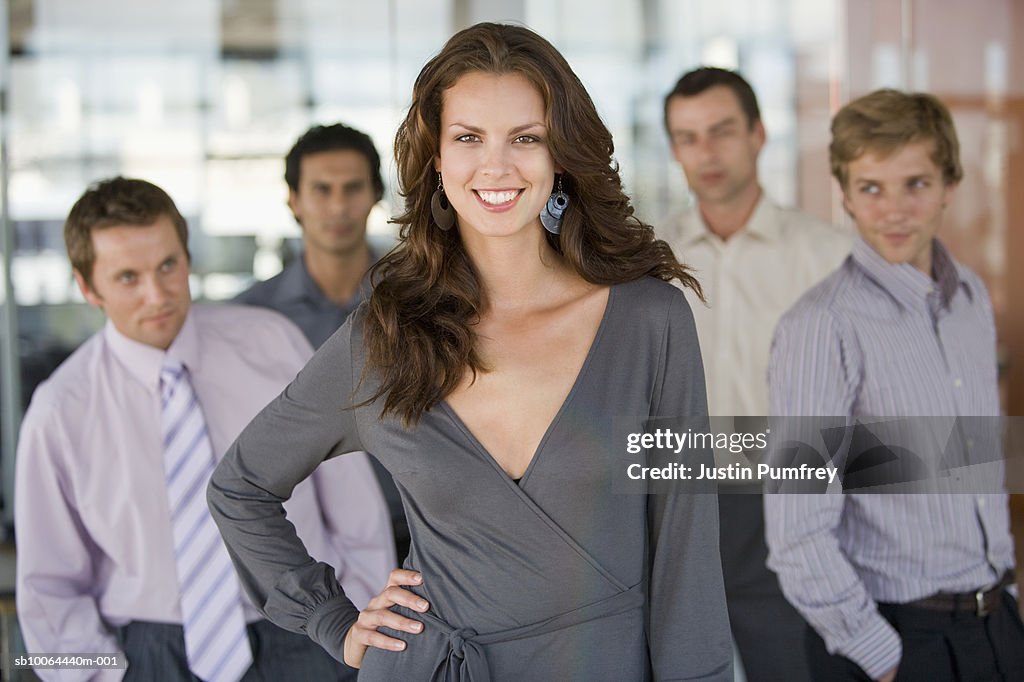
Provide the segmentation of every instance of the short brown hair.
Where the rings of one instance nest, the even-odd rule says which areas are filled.
[[[695,97],[714,87],[726,87],[735,95],[747,119],[748,128],[753,129],[754,125],[761,120],[761,116],[757,98],[750,84],[738,72],[720,68],[703,66],[688,72],[679,79],[673,88],[665,97],[663,103],[663,114],[665,127],[668,132],[668,111],[670,102],[675,97]]]
[[[959,181],[963,174],[959,156],[959,143],[951,115],[946,106],[934,96],[926,93],[906,93],[891,89],[880,89],[850,102],[835,115],[831,124],[832,140],[829,148],[831,171],[844,191],[848,185],[848,164],[869,151],[886,156],[911,143],[934,141],[932,160],[941,170],[946,184],[953,184]]]
[[[340,123],[326,126],[316,125],[307,130],[296,142],[286,156],[285,180],[291,191],[298,194],[301,174],[301,162],[304,157],[325,152],[350,150],[362,154],[368,163],[376,201],[381,201],[385,190],[380,168],[381,164],[379,155],[370,137],[365,133]]]
[[[64,239],[71,265],[90,285],[95,256],[91,235],[93,230],[125,225],[142,227],[151,225],[163,216],[170,218],[186,254],[190,258],[188,250],[188,230],[186,222],[167,193],[155,185],[146,181],[119,176],[94,183],[74,204],[64,225]]]

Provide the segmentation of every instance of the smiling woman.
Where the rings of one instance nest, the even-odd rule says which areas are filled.
[[[458,217],[462,243],[471,249],[484,247],[485,237],[508,236],[522,229],[538,230],[540,213],[550,194],[554,183],[555,165],[547,143],[547,129],[544,123],[544,103],[539,91],[519,74],[494,74],[474,72],[465,75],[445,93],[441,122],[440,152],[435,162],[435,169],[441,174],[444,190]]]
[[[713,495],[613,495],[624,447],[612,422],[638,432],[648,416],[706,416],[702,365],[690,309],[672,279],[700,288],[649,226],[636,219],[612,159],[613,142],[576,75],[551,44],[526,28],[482,23],[455,35],[417,77],[410,109],[395,138],[396,157],[405,205],[399,246],[376,265],[374,295],[322,349],[290,387],[251,424],[224,458],[210,485],[211,506],[255,603],[277,624],[309,635],[366,680],[586,679],[590,680],[731,679],[731,654],[718,548],[717,505]],[[405,503],[412,539],[410,554],[379,596],[359,613],[343,593],[329,568],[311,561],[280,512],[281,500],[326,457],[361,449],[373,453],[393,475]],[[557,233],[541,223],[541,211],[562,218]]]

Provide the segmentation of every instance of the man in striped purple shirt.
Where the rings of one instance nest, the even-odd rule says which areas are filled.
[[[860,235],[849,257],[837,271],[809,292],[781,319],[774,336],[769,372],[771,414],[778,416],[869,417],[998,416],[994,321],[984,283],[972,272],[955,261],[935,236],[944,211],[962,175],[956,134],[949,111],[931,95],[879,90],[848,104],[832,120],[831,166]],[[1024,680],[1024,632],[1013,596],[1004,588],[1012,580],[1013,548],[1005,493],[983,494],[871,494],[767,495],[765,503],[769,566],[778,573],[784,594],[812,626],[806,641],[808,661],[816,680]]]

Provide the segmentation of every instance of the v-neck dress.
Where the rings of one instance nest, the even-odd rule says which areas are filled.
[[[611,287],[606,310],[581,371],[517,486],[444,402],[427,411],[417,425],[405,429],[397,419],[380,417],[382,400],[358,408],[373,392],[373,374],[364,375],[361,309],[320,350],[290,386],[255,419],[232,446],[213,475],[208,499],[246,589],[264,615],[285,629],[306,633],[340,661],[345,633],[359,615],[338,584],[333,569],[310,558],[284,516],[281,504],[324,458],[364,449],[390,470],[403,498],[413,543],[403,567],[421,572],[424,583],[413,589],[432,605],[426,615],[392,607],[426,626],[420,634],[381,630],[408,643],[404,652],[368,648],[358,679],[385,682],[397,680],[732,680],[731,644],[718,549],[717,498],[708,494],[633,494],[621,492],[627,469],[622,433],[640,431],[649,416],[706,416],[704,376],[692,314],[683,294],[670,284],[647,278]]]

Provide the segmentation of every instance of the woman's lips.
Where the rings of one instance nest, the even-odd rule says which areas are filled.
[[[498,190],[473,190],[480,204],[489,210],[504,210],[509,208],[517,202],[523,191],[522,189],[502,189]]]

